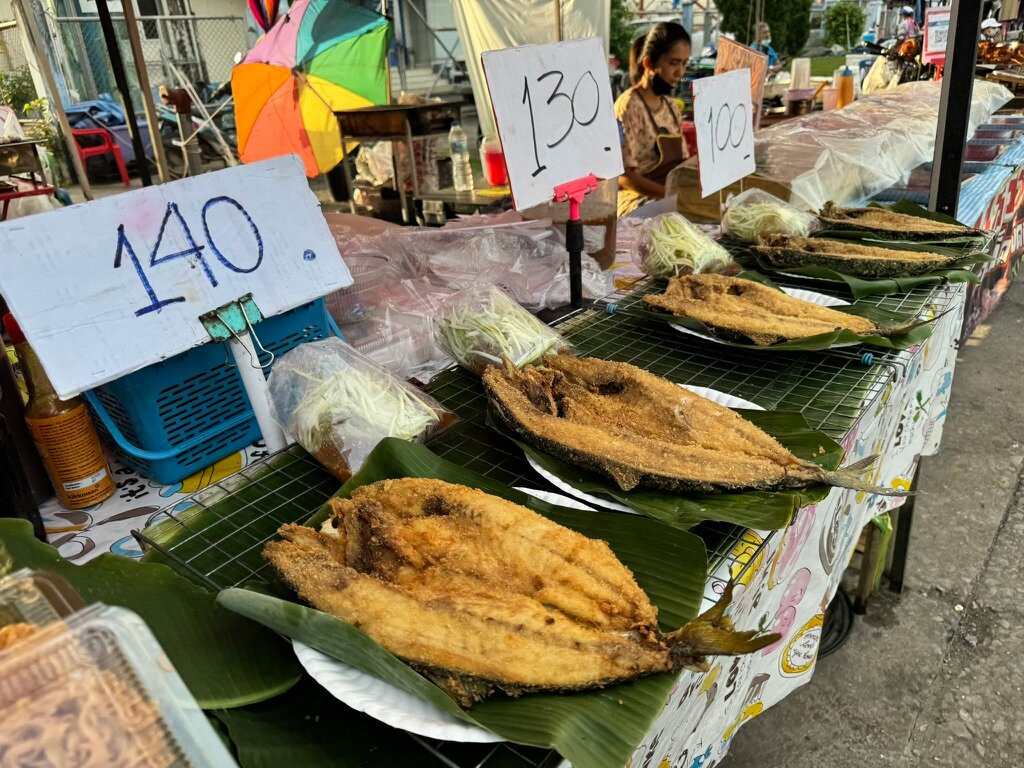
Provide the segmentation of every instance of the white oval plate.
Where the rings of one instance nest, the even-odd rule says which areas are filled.
[[[633,514],[640,514],[631,508],[616,501],[592,495],[577,489],[544,469],[527,454],[526,459],[533,470],[559,490],[576,498],[589,505],[611,510]],[[678,385],[685,389],[725,407],[755,410],[765,410],[764,408],[752,402],[712,389],[688,385]]]
[[[781,290],[791,297],[825,307],[849,306],[850,302],[838,298],[803,289],[787,288],[785,287]],[[713,336],[673,323],[669,323],[670,327],[682,333],[714,342],[720,341]],[[770,350],[770,347],[764,347],[765,350]],[[853,341],[850,345],[858,343]],[[837,346],[848,346],[845,344]]]
[[[425,737],[459,742],[488,743],[505,741],[500,737],[487,730],[460,720],[422,700],[373,676],[360,671],[297,641],[292,641],[293,649],[300,663],[309,674],[333,696],[348,706],[392,727],[404,730]]]

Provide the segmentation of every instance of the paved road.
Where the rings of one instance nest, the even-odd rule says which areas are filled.
[[[975,765],[1008,768],[1024,765],[1024,491],[1024,282],[1020,279],[989,320],[959,354],[941,453],[923,464],[904,595],[898,600],[882,593],[858,620],[846,645],[820,663],[812,682],[740,730],[721,768],[835,768],[955,766]]]

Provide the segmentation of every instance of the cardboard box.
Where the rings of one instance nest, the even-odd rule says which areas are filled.
[[[754,187],[762,189],[784,200],[790,200],[790,189],[785,184],[763,177],[755,173],[705,198],[701,199],[697,158],[692,156],[672,172],[677,182],[677,210],[688,219],[697,222],[719,222],[721,218],[721,205],[729,196]]]

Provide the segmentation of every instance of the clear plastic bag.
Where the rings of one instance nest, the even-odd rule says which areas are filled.
[[[340,339],[330,338],[304,344],[288,352],[275,363],[268,383],[275,417],[287,433],[343,482],[359,469],[373,448],[387,436],[417,442],[454,419],[437,402],[362,355]]]
[[[722,219],[722,227],[723,233],[734,239],[749,243],[757,242],[760,236],[773,234],[804,237],[820,229],[820,222],[815,215],[799,210],[788,203],[761,189],[753,188],[729,198],[726,203],[726,209]]]
[[[676,211],[653,216],[642,224],[634,242],[632,260],[644,273],[656,277],[667,277],[706,272],[735,272],[735,264],[727,250]]]
[[[452,296],[441,305],[435,318],[435,331],[438,344],[462,366],[479,377],[489,365],[501,366],[505,357],[519,367],[535,362],[546,355],[569,347],[568,343],[555,331],[536,318],[494,286],[479,285],[466,289]]]

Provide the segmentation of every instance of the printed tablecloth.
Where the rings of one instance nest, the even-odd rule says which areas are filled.
[[[718,659],[707,673],[682,672],[664,711],[632,758],[630,768],[710,768],[722,760],[737,729],[811,679],[826,608],[835,593],[863,526],[877,515],[901,504],[902,500],[835,488],[824,501],[801,509],[788,529],[773,536],[737,584],[731,615],[738,628],[757,627],[782,634],[781,641],[753,655]],[[873,482],[898,489],[909,489],[919,457],[937,451],[951,390],[964,298],[964,287],[960,287],[955,309],[938,320],[930,340],[902,355],[893,380],[866,410],[843,443],[849,463],[876,453],[882,457],[870,477]],[[767,532],[749,531],[745,539],[708,579],[704,608],[709,607],[729,578],[751,559]]]

